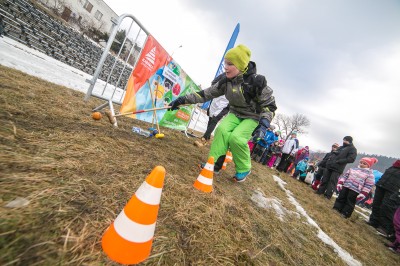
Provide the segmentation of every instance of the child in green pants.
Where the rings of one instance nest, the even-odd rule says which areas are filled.
[[[234,180],[242,183],[251,172],[251,166],[250,151],[247,143],[250,139],[252,133],[257,126],[268,128],[277,108],[275,102],[272,89],[268,86],[264,76],[256,74],[256,64],[250,60],[251,52],[245,45],[239,45],[227,51],[224,58],[225,67],[225,73],[221,74],[218,81],[210,87],[202,91],[179,97],[170,103],[171,110],[176,110],[181,104],[189,104],[202,103],[217,97],[224,95],[229,102],[229,113],[220,123],[215,132],[209,155],[217,159],[214,167],[214,171],[218,171],[222,166],[227,150],[231,149],[236,170]]]

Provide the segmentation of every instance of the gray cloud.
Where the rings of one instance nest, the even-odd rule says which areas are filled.
[[[241,22],[241,31],[238,39],[252,48],[253,54],[253,59],[257,61],[260,73],[267,73],[271,80],[291,92],[296,92],[300,89],[307,95],[311,93],[320,93],[319,84],[328,77],[334,67],[334,63],[341,57],[351,56],[356,60],[362,58],[365,51],[400,40],[398,34],[392,34],[400,29],[400,1],[385,1],[385,3],[374,1],[287,1],[283,1],[279,4],[274,1],[214,1],[198,1],[183,1],[182,4],[190,5],[190,9],[199,12],[213,14],[214,21],[208,21],[211,30],[221,32],[229,31],[237,22]]]

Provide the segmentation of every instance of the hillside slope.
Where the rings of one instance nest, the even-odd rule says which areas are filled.
[[[113,128],[106,118],[95,122],[91,117],[91,108],[103,102],[93,98],[87,104],[83,100],[83,94],[27,75],[0,65],[0,161],[1,183],[0,264],[5,265],[113,265],[101,249],[101,236],[153,168],[158,165],[164,166],[167,172],[151,255],[143,264],[178,265],[346,265],[345,261],[330,246],[323,243],[317,235],[317,230],[297,210],[286,193],[273,178],[276,172],[255,163],[251,177],[242,184],[233,183],[230,178],[234,173],[233,165],[228,165],[228,170],[214,177],[214,192],[210,194],[201,193],[191,187],[199,174],[198,163],[206,160],[209,149],[193,147],[193,139],[189,139],[179,132],[163,128],[164,139],[144,138],[130,132],[133,125],[148,127],[146,123],[126,118],[120,119],[120,128]],[[326,234],[330,236],[336,243],[364,265],[396,265],[400,259],[384,247],[385,240],[363,222],[359,214],[355,213],[351,219],[345,220],[331,210],[333,203],[315,195],[308,186],[282,174],[280,178],[286,182],[285,187]],[[29,200],[29,204],[19,208],[6,208],[5,205],[19,196]],[[254,200],[255,196],[262,196],[278,208],[262,208]]]

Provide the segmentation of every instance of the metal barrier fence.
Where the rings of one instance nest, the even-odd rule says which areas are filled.
[[[115,75],[115,64],[112,66],[105,83],[97,82],[98,80],[99,73],[101,73],[104,66],[104,62],[115,39],[117,33],[121,28],[121,26],[125,19],[131,19],[131,22],[125,38],[118,53],[117,57],[118,59],[124,46],[133,27],[139,28],[128,56],[124,64],[126,67],[129,56],[135,51],[135,47],[137,47],[138,39],[141,33],[145,34],[146,37],[142,45],[144,46],[150,33],[145,28],[133,15],[128,14],[124,14],[113,21],[113,28],[108,41],[91,80],[85,80],[89,83],[89,87],[85,97],[85,101],[89,100],[91,96],[107,101],[105,103],[93,109],[93,111],[98,111],[108,106],[112,116],[115,116],[114,104],[121,105],[124,99],[126,91],[126,85],[122,89],[120,84],[127,84],[127,80],[121,80],[123,71],[124,71],[125,67],[118,74],[118,79],[113,83],[109,83],[109,78],[113,75]],[[199,122],[199,117],[202,116],[201,111],[194,109],[197,111],[192,113],[190,121],[184,133],[188,136],[188,130],[189,127],[196,128],[200,128],[204,131],[208,122],[201,118]],[[134,70],[141,55],[142,49],[139,52],[135,57],[135,62],[132,67]],[[117,127],[117,120],[113,119],[114,123],[113,125]],[[193,129],[190,135],[193,135]]]
[[[146,42],[149,33],[139,21],[131,14],[123,14],[113,21],[113,27],[109,37],[108,41],[91,80],[85,80],[89,83],[89,87],[85,97],[85,101],[89,100],[92,95],[107,102],[93,109],[95,112],[108,106],[113,116],[115,115],[113,104],[121,105],[126,91],[126,85],[122,88],[120,87],[121,83],[126,84],[126,81],[121,82],[122,75],[125,69],[128,64],[128,60],[138,46],[138,39],[142,31],[146,36],[144,43]],[[117,60],[114,63],[110,70],[105,83],[101,85],[96,83],[104,65],[104,61],[105,61],[112,45],[116,40],[116,35],[120,29],[125,30],[121,28],[122,24],[125,19],[131,19],[131,21],[116,58],[119,58],[123,50],[134,27],[138,28],[138,31],[130,49],[128,55],[123,63],[124,67],[117,74],[118,78],[115,82],[110,84],[110,77],[115,74],[118,70],[115,68]],[[141,54],[142,48],[135,57],[135,61],[133,68],[133,70]],[[117,126],[117,121],[115,120],[114,126]]]
[[[40,8],[41,5],[25,0],[1,0],[0,13],[3,19],[5,35],[29,47],[39,51],[70,66],[80,70],[90,75],[94,74],[96,66],[103,52],[103,47],[94,42],[79,31],[51,15],[45,11],[45,7]],[[120,70],[125,69],[120,80],[120,87],[125,86],[124,81],[128,79],[133,67],[130,65],[123,65],[123,60],[120,60],[110,53],[107,56],[103,69],[99,76],[100,79],[106,80],[109,74],[108,70],[115,64],[114,68]],[[110,82],[117,82],[119,75],[114,74],[108,78]]]

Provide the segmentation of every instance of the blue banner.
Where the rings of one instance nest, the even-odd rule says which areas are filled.
[[[216,77],[223,73],[224,71],[224,57],[227,51],[232,48],[234,47],[236,40],[240,30],[240,23],[238,23],[235,28],[224,53],[221,60],[215,76]],[[206,102],[201,106],[202,109],[206,109],[209,107],[210,103],[210,101]]]

